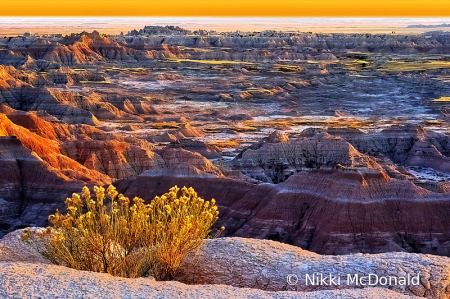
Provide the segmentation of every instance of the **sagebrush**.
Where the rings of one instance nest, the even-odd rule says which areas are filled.
[[[183,187],[181,190],[176,186],[160,197],[155,197],[150,204],[144,204],[143,199],[135,197],[131,206],[128,198],[118,193],[113,186],[109,186],[106,193],[104,188],[95,186],[93,196],[87,187],[83,188],[81,196],[75,193],[65,201],[67,213],[62,215],[59,211],[48,217],[53,226],[33,233],[29,229],[22,232],[22,239],[34,245],[41,254],[55,264],[64,265],[75,269],[109,273],[116,276],[137,277],[150,275],[159,280],[165,280],[173,277],[186,254],[200,246],[204,238],[210,234],[212,226],[218,218],[218,209],[214,199],[205,202],[192,188]]]

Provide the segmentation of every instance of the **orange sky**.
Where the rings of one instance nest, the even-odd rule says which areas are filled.
[[[374,17],[378,16],[391,17],[401,16],[406,17],[441,17],[450,16],[450,4],[448,0],[430,0],[426,1],[404,0],[299,0],[295,1],[289,0],[150,0],[132,0],[126,1],[104,0],[23,0],[8,1],[0,0],[0,16],[227,16],[310,17],[322,16],[349,17]]]

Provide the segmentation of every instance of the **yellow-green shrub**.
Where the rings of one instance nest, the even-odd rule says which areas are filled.
[[[42,255],[54,263],[77,269],[109,273],[116,276],[135,277],[151,275],[158,279],[170,279],[178,269],[186,253],[200,247],[203,239],[209,235],[211,227],[218,218],[218,213],[214,198],[210,202],[202,200],[193,189],[184,187],[180,190],[177,186],[170,189],[168,193],[156,198],[147,206],[141,198],[135,197],[131,207],[129,199],[118,193],[113,186],[109,186],[106,193],[103,187],[94,187],[94,197],[87,187],[83,188],[81,197],[75,193],[65,201],[67,214],[57,213],[48,217],[53,226],[34,234],[28,230],[23,231],[22,239],[34,245]]]

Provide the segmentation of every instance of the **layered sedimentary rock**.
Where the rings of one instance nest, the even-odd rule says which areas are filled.
[[[0,101],[15,109],[27,111],[44,111],[69,124],[80,123],[95,125],[99,123],[96,117],[90,112],[78,107],[66,99],[62,97],[57,93],[51,91],[46,88],[35,88],[31,86],[25,86],[23,87],[8,89],[0,89]]]
[[[46,224],[48,215],[52,213],[57,209],[63,206],[64,198],[68,196],[73,192],[78,192],[83,187],[83,182],[69,178],[58,170],[50,166],[35,153],[24,147],[19,139],[10,137],[0,137],[0,162],[2,166],[0,174],[0,197],[2,201],[0,209],[0,219],[1,227],[0,234],[3,234],[3,230],[26,224],[42,225]]]
[[[147,103],[140,101],[136,104],[137,109],[131,109],[130,104],[125,103],[122,110],[107,101],[107,97],[97,93],[82,94],[71,91],[62,91],[58,89],[50,89],[44,86],[42,82],[34,86],[29,83],[30,79],[23,74],[18,73],[13,67],[7,67],[1,66],[0,73],[0,103],[5,104],[14,109],[29,111],[43,111],[69,124],[73,124],[82,123],[92,125],[100,124],[98,120],[125,120],[142,121],[142,118],[133,114],[144,113],[155,113]],[[67,79],[50,79],[62,84],[70,83],[74,80],[80,80],[79,76],[92,76],[92,74],[80,74],[68,69],[61,69],[54,75],[63,76]],[[96,78],[100,80],[103,78]]]
[[[189,139],[181,139],[168,145],[167,148],[179,148],[187,150],[192,152],[196,152],[200,154],[204,157],[208,159],[212,159],[221,158],[220,151],[220,149],[213,145],[208,145],[201,141]]]
[[[165,162],[167,167],[170,168],[174,167],[182,163],[187,163],[200,170],[207,173],[214,175],[218,177],[223,176],[222,172],[214,165],[207,159],[198,153],[189,151],[179,148],[170,148],[165,150],[161,155]]]
[[[181,133],[183,136],[188,137],[199,137],[204,135],[204,133],[200,130],[192,127],[189,123],[185,123],[180,125],[180,129],[178,129],[176,133]]]
[[[291,175],[305,168],[336,167],[364,168],[373,169],[381,169],[381,166],[369,157],[358,152],[351,144],[340,138],[333,137],[325,133],[319,133],[310,138],[304,137],[294,140],[276,143],[270,142],[259,144],[257,149],[248,148],[241,153],[233,162],[233,166],[240,170],[245,174],[251,177],[265,182],[278,183],[283,181]],[[276,139],[273,135],[269,140]]]
[[[156,169],[163,168],[165,164],[163,159],[157,154],[147,149],[135,145],[131,145],[125,142],[116,141],[112,140],[108,141],[92,140],[77,140],[64,143],[62,146],[64,154],[88,168],[107,175],[113,179],[128,179],[136,176],[148,169]]]
[[[415,143],[409,151],[404,163],[411,166],[423,166],[430,167],[439,171],[450,173],[450,159],[440,153],[434,145],[428,142],[418,140]]]
[[[388,157],[395,163],[399,163],[411,166],[420,166],[429,167],[443,172],[450,173],[450,159],[448,156],[450,152],[450,139],[449,134],[432,132],[426,130],[419,126],[405,125],[401,126],[393,126],[380,132],[371,133],[365,134],[360,131],[345,129],[333,130],[327,129],[330,134],[342,137],[360,151],[374,156],[381,155]]]
[[[230,179],[186,178],[173,178],[169,176],[154,178],[139,177],[132,181],[117,182],[119,189],[129,196],[140,196],[148,201],[161,194],[174,185],[183,186],[191,186],[205,199],[215,198],[219,206],[220,218],[217,225],[227,227],[223,236],[238,236],[276,240],[323,254],[342,254],[356,252],[373,253],[395,251],[430,253],[441,255],[449,255],[450,225],[444,221],[436,222],[435,219],[448,219],[448,198],[444,195],[432,192],[419,187],[407,180],[392,179],[383,170],[369,171],[346,169],[325,170],[303,171],[292,176],[286,181],[277,185],[264,184],[256,185]]]
[[[12,112],[10,110],[7,114],[6,112],[7,118],[17,125],[23,127],[40,136],[48,139],[53,140],[66,139],[72,137],[68,125],[62,124],[50,123],[44,120],[35,113],[31,112],[17,111]]]
[[[172,136],[176,137],[177,141],[178,140],[186,139],[186,136],[182,133],[178,131],[179,132],[177,132]]]
[[[154,177],[159,178],[163,176],[167,176],[173,178],[213,178],[217,177],[216,175],[203,171],[192,165],[186,162],[182,162],[169,168],[163,168],[151,169],[144,172],[139,176],[150,177]]]
[[[277,130],[276,130],[267,137],[267,142],[272,143],[276,143],[285,142],[289,141],[289,138],[287,134],[281,131]]]
[[[0,88],[14,88],[19,87],[25,85],[27,85],[27,83],[22,81],[18,79],[18,73],[13,66],[6,66],[0,65]]]
[[[404,35],[366,34],[362,35],[346,34],[316,34],[306,33],[288,34],[276,32],[244,33],[215,33],[210,36],[206,36],[201,34],[162,36],[151,33],[143,33],[139,36],[135,36],[136,32],[130,32],[131,36],[124,36],[108,37],[95,31],[91,33],[84,32],[63,37],[49,39],[37,37],[20,37],[10,38],[3,42],[3,48],[0,53],[0,63],[28,69],[49,69],[64,66],[82,67],[100,64],[109,61],[144,63],[150,62],[154,59],[175,58],[198,60],[207,60],[247,62],[273,62],[302,60],[335,62],[342,53],[353,51],[360,53],[348,53],[349,56],[365,57],[369,54],[404,54],[427,53],[431,55],[450,53],[448,34],[441,32],[432,32],[427,38],[421,35]],[[281,71],[292,72],[293,68],[288,65],[278,66]]]
[[[159,152],[164,162],[164,167],[156,168],[152,168],[142,173],[141,176],[152,177],[159,177],[164,176],[190,178],[190,177],[203,178],[215,178],[224,176],[222,170],[198,153],[189,151],[179,148],[169,148]]]
[[[158,136],[152,139],[156,142],[176,142],[177,140],[177,138],[173,135],[169,133],[166,132],[162,134]]]
[[[91,33],[83,32],[79,34],[73,34],[53,41],[41,38],[11,39],[6,44],[6,49],[0,53],[0,63],[17,67],[34,69],[45,68],[58,68],[62,66],[72,66],[81,67],[98,64],[109,60],[124,61],[143,61],[155,58],[177,57],[172,51],[177,52],[177,48],[164,45],[147,49],[137,46],[125,46],[103,35],[96,31]]]
[[[48,85],[48,86],[65,84],[70,85],[76,83],[80,83],[89,81],[96,82],[104,82],[107,80],[102,73],[83,70],[76,71],[66,66],[64,66],[56,70],[50,70],[44,73],[40,73],[33,79],[32,84],[35,86],[39,86]],[[26,68],[30,68],[28,65]]]
[[[94,170],[91,170],[81,165],[77,162],[66,156],[61,153],[61,149],[59,143],[55,140],[42,137],[10,121],[6,115],[0,113],[0,136],[11,137],[15,137],[27,148],[35,153],[37,157],[43,160],[51,166],[70,177],[85,181],[89,181],[101,183],[107,183],[112,182],[110,178]],[[33,127],[37,124],[40,125],[44,125],[44,127],[37,127],[41,132],[46,128],[53,128],[47,123],[37,118],[33,117],[33,120],[38,122],[27,123]],[[25,119],[19,116],[21,115],[13,114],[19,117],[19,122]],[[49,130],[48,134],[52,135],[55,131]],[[64,134],[68,132],[65,130]]]
[[[3,135],[17,136],[23,145],[37,154],[43,163],[69,179],[104,185],[115,179],[132,198],[134,189],[148,200],[176,184],[193,185],[205,197],[215,197],[222,202],[220,223],[227,227],[225,234],[274,239],[324,253],[373,252],[396,250],[449,254],[446,200],[450,187],[445,172],[450,173],[450,134],[430,132],[419,126],[396,125],[380,131],[388,125],[420,121],[429,128],[434,126],[445,132],[448,125],[448,64],[444,55],[432,54],[447,52],[449,34],[430,32],[428,37],[418,36],[295,33],[266,32],[254,33],[191,33],[169,29],[174,35],[159,36],[159,31],[147,28],[137,35],[106,36],[97,32],[57,36],[29,36],[1,39],[0,48],[0,71],[0,110],[2,123],[12,123]],[[424,59],[420,56],[397,57],[391,61],[387,53],[416,53],[428,53]],[[214,147],[214,141],[223,139],[236,148]],[[331,127],[327,129],[308,129],[300,133],[304,126]],[[250,143],[232,162],[228,159]]]
[[[80,94],[72,92],[62,92],[58,90],[51,90],[52,96],[56,98],[60,102],[71,105],[73,107],[75,107],[93,115],[100,120],[125,120],[142,121],[142,118],[139,117],[120,110],[116,107],[110,103],[106,101],[106,97],[100,94],[96,93],[84,94]]]

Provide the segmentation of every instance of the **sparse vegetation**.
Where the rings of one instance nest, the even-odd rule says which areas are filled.
[[[432,100],[435,102],[448,102],[450,101],[450,97],[441,97],[437,99]]]
[[[218,147],[219,148],[235,148],[241,145],[241,141],[236,139],[232,139],[234,140],[218,141],[216,141],[208,143],[209,145]]]
[[[105,195],[105,189],[101,187],[94,187],[95,195],[91,195],[87,187],[83,188],[82,195],[74,194],[65,201],[67,214],[57,213],[48,217],[53,226],[34,233],[28,229],[22,233],[22,240],[31,244],[45,257],[55,264],[67,266],[75,269],[109,273],[116,276],[137,277],[150,275],[159,280],[171,279],[179,267],[184,256],[189,252],[200,247],[204,238],[208,236],[214,223],[219,218],[215,200],[205,201],[191,188],[183,187],[181,190],[176,186],[160,197],[155,197],[150,204],[145,205],[143,199],[135,197],[131,206],[128,198],[118,193],[114,187],[110,185]]]
[[[178,129],[180,128],[179,124],[172,122],[165,122],[163,123],[153,123],[152,126],[153,128],[158,129]]]
[[[450,68],[450,62],[446,61],[415,61],[411,62],[407,61],[391,61],[386,63],[379,68],[380,71],[393,72],[421,71],[425,71],[439,69]]]
[[[211,60],[191,59],[184,59],[178,58],[180,59],[175,59],[169,58],[171,59],[163,59],[166,61],[173,63],[187,62],[191,62],[205,64],[239,64],[250,65],[253,63],[237,61],[223,60]]]

